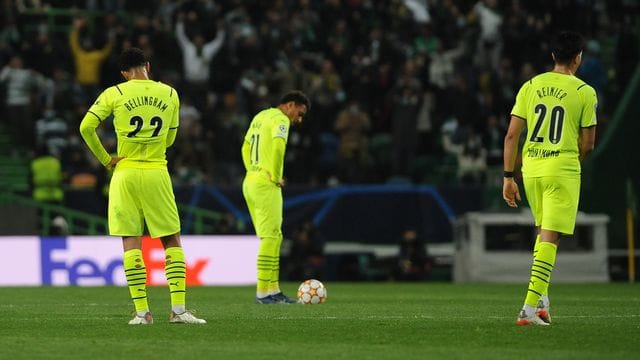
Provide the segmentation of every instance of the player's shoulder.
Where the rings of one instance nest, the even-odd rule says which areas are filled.
[[[273,108],[268,108],[261,111],[255,117],[259,117],[264,121],[272,122],[276,123],[282,122],[288,119],[286,116],[280,109],[271,107]]]
[[[153,86],[160,92],[165,92],[170,95],[168,96],[170,97],[174,97],[178,98],[178,93],[176,89],[169,85],[165,83],[158,81],[151,81],[152,86]]]
[[[153,81],[153,84],[158,87],[161,88],[165,89],[169,91],[178,92],[173,87],[167,84],[160,81]]]
[[[170,98],[174,100],[174,102],[178,102],[179,104],[179,96],[177,90],[171,86],[167,84],[165,84],[161,82],[156,82],[160,85],[164,87],[164,91],[168,91],[169,95]]]
[[[109,101],[109,99],[115,99],[124,94],[123,83],[119,83],[105,88],[99,96],[99,98]],[[98,101],[95,102],[98,103]]]
[[[521,86],[521,90],[526,90],[533,86],[536,83],[540,81],[540,76],[543,74],[537,74],[532,77],[527,79],[523,82]]]
[[[577,91],[582,92],[588,94],[595,94],[595,89],[590,85],[585,82],[579,78],[574,76],[575,81],[574,83]]]
[[[553,77],[553,74],[550,72],[543,72],[538,74],[537,74],[530,78],[525,82],[525,85],[538,85],[542,83],[543,84],[549,81],[549,79]]]

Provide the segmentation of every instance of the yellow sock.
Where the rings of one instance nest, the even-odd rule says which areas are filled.
[[[530,281],[527,294],[524,304],[534,307],[536,307],[540,298],[547,293],[552,271],[555,263],[557,248],[555,244],[548,242],[540,242],[538,246],[538,250],[532,264]]]
[[[535,259],[539,249],[540,243],[540,235],[539,233],[536,237],[536,243],[534,247],[533,248],[533,258]],[[548,290],[544,290],[546,291],[541,295],[547,296],[548,294]],[[548,285],[547,288],[548,289],[549,289]],[[549,302],[548,300],[547,303]]]
[[[171,247],[166,249],[165,250],[165,273],[170,292],[172,310],[179,315],[185,311],[186,283],[186,264],[183,249],[180,247]]]
[[[258,254],[257,265],[257,284],[256,295],[259,299],[269,295],[269,291],[272,273],[274,265],[277,266],[278,260],[274,255],[278,244],[278,238],[272,237],[261,238]]]
[[[146,269],[142,255],[142,251],[139,249],[132,249],[134,250],[129,250],[124,253],[123,262],[124,270],[127,283],[136,312],[140,315],[149,311],[149,308],[147,299],[146,284],[147,276]]]
[[[268,290],[268,294],[273,295],[281,292],[279,286],[279,271],[280,249],[282,241],[282,235],[277,239],[277,243],[275,247],[273,257],[274,255],[274,260],[272,264],[272,268],[269,285]]]

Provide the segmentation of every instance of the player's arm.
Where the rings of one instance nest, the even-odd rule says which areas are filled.
[[[101,164],[111,170],[124,157],[113,157],[106,151],[97,134],[96,129],[102,122],[102,120],[109,116],[112,112],[112,108],[110,104],[109,88],[100,95],[96,101],[87,112],[82,120],[79,128],[81,136],[91,151]]]
[[[91,112],[87,112],[80,125],[80,132],[83,139],[93,154],[103,166],[109,167],[112,160],[112,158],[106,150],[98,137],[96,130],[101,122],[99,118]]]
[[[218,26],[217,34],[216,38],[211,41],[207,43],[203,46],[203,55],[207,60],[211,60],[217,53],[220,49],[223,44],[225,37],[225,32],[223,26]]]
[[[597,121],[597,96],[595,91],[592,87],[587,85],[588,86],[583,87],[584,105],[580,122],[580,128],[578,145],[579,147],[579,158],[581,162],[593,151],[595,144],[595,137]]]
[[[503,179],[503,197],[509,206],[513,207],[517,207],[516,200],[521,201],[518,186],[514,179],[513,175],[518,148],[520,136],[526,124],[525,120],[512,114],[509,127],[505,136],[504,142],[503,163],[505,175]]]
[[[250,157],[250,146],[249,142],[245,139],[243,142],[241,149],[242,158],[244,166],[247,171],[250,169],[251,162]]]
[[[108,36],[108,40],[106,44],[103,48],[98,51],[98,57],[102,59],[107,57],[111,53],[113,46],[114,41],[112,33],[111,32]]]
[[[290,123],[288,118],[282,114],[280,118],[276,120],[272,129],[271,128],[272,144],[270,158],[271,163],[267,167],[270,171],[271,180],[280,186],[284,186],[283,171],[284,158],[289,131]]]
[[[171,147],[174,143],[177,136],[177,133],[179,125],[179,101],[176,97],[176,105],[172,119],[170,127],[169,127],[166,139],[166,148],[167,148]],[[177,93],[176,96],[177,98]]]
[[[179,18],[176,24],[175,33],[179,46],[183,49],[191,45],[192,45],[191,42],[187,36],[185,31],[184,24],[182,18]]]
[[[177,132],[178,128],[177,127],[175,128],[169,128],[167,135],[166,142],[166,146],[167,148],[171,147],[174,143],[177,136]]]
[[[283,167],[284,157],[286,146],[286,142],[282,137],[277,137],[273,139],[272,148],[272,164],[269,164],[269,169],[273,169],[273,173],[271,175],[272,179],[271,180],[279,185],[283,185],[283,176],[282,171]]]
[[[72,52],[75,54],[82,52],[82,49],[79,42],[79,32],[81,28],[85,26],[87,20],[83,18],[75,18],[73,24],[73,28],[69,34],[69,42]]]
[[[504,140],[504,146],[503,159],[504,171],[509,172],[513,172],[517,155],[518,148],[520,136],[526,124],[525,120],[515,115],[511,115],[510,123],[506,134]]]
[[[579,156],[581,162],[593,151],[595,144],[595,139],[596,129],[595,125],[590,127],[580,129],[579,138]]]
[[[171,97],[174,103],[174,111],[172,115],[171,120],[166,139],[166,145],[165,143],[166,148],[171,147],[174,143],[177,136],[177,132],[179,127],[179,122],[180,100],[178,94],[175,90],[171,88],[170,91]]]

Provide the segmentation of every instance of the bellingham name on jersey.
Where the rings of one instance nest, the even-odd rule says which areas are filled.
[[[139,96],[129,99],[123,104],[128,111],[132,111],[134,109],[140,106],[148,105],[149,106],[153,106],[164,112],[168,108],[168,104],[164,103],[161,99],[151,96]]]

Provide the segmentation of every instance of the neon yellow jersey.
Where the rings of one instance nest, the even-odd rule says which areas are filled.
[[[522,152],[522,175],[529,177],[552,176],[572,176],[581,173],[581,168],[579,158],[579,137],[580,129],[597,125],[596,113],[597,101],[595,90],[577,77],[553,72],[546,72],[535,77],[523,84],[518,93],[511,114],[526,121],[527,133]]]
[[[117,155],[126,157],[118,163],[118,167],[149,168],[166,168],[166,147],[173,141],[167,142],[167,137],[170,129],[175,131],[179,125],[179,98],[177,93],[171,86],[151,80],[131,80],[108,88],[102,93],[88,111],[87,117],[91,113],[102,123],[109,115],[114,114],[114,126],[117,137]]]
[[[289,132],[290,122],[289,118],[278,108],[269,108],[258,113],[253,119],[250,124],[244,139],[244,147],[248,146],[248,162],[245,158],[245,165],[248,172],[257,172],[266,171],[272,176],[271,180],[275,182],[279,181],[283,173],[284,155],[284,144],[286,147]],[[279,139],[285,140],[278,143]]]

